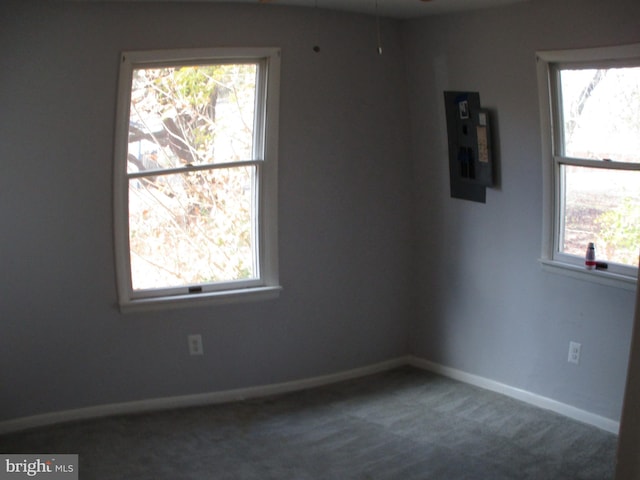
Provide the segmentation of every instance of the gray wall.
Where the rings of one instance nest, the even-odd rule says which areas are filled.
[[[0,419],[105,403],[221,390],[298,379],[366,365],[410,353],[540,394],[613,419],[619,419],[633,308],[633,293],[543,272],[539,265],[542,206],[539,123],[534,54],[536,50],[637,42],[640,7],[635,0],[532,1],[514,7],[404,22],[382,21],[384,56],[375,53],[375,19],[365,16],[262,5],[236,6],[142,2],[137,4],[3,2],[0,8],[0,217],[3,225],[0,237]],[[282,63],[279,191],[281,298],[267,302],[122,315],[117,309],[113,257],[111,187],[114,115],[119,52],[125,50],[250,44],[282,47]],[[477,90],[494,115],[501,186],[488,192],[486,205],[449,199],[442,91],[446,89]],[[205,357],[188,357],[186,339],[187,333],[203,333]],[[578,367],[566,363],[569,339],[583,343],[582,362]],[[310,48],[318,42],[323,50],[317,55]]]
[[[640,388],[637,387],[640,383],[640,287],[636,293],[636,301],[631,349],[621,423],[616,469],[616,480],[640,480],[640,432]]]
[[[2,223],[0,238],[0,420],[103,403],[222,390],[285,381],[355,368],[407,354],[408,318],[412,317],[408,275],[412,229],[409,216],[411,187],[405,71],[397,22],[382,22],[386,55],[377,56],[373,17],[256,5],[237,7],[198,4],[58,2],[38,3],[28,1],[0,5],[0,216]],[[215,46],[278,46],[282,47],[279,184],[281,298],[276,300],[240,305],[121,315],[116,306],[112,229],[112,158],[119,51],[128,50]],[[202,333],[205,356],[188,357],[186,335]],[[318,55],[311,50],[317,42],[322,48]]]
[[[541,252],[542,199],[541,148],[535,56],[537,50],[578,48],[640,42],[640,4],[635,0],[618,0],[603,2],[596,0],[535,0],[507,8],[412,21],[404,26],[404,41],[407,51],[411,105],[414,173],[418,181],[416,226],[419,245],[419,315],[415,321],[412,349],[418,356],[564,402],[608,418],[619,419],[628,355],[635,293],[544,272],[537,261]],[[487,202],[483,205],[449,198],[446,137],[442,90],[479,90],[482,104],[493,111],[499,167],[499,187],[487,190]],[[566,363],[570,339],[583,343],[580,366]]]

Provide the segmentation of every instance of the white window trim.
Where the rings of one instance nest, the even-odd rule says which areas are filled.
[[[568,50],[540,51],[536,53],[542,145],[543,209],[542,250],[540,261],[542,268],[547,271],[601,284],[631,290],[636,289],[638,269],[629,268],[623,273],[585,269],[581,259],[560,252],[557,244],[559,224],[559,207],[558,200],[560,199],[559,164],[556,160],[553,141],[556,115],[552,112],[550,99],[554,94],[550,71],[553,64],[573,64],[577,65],[596,62],[604,66],[609,62],[617,64],[625,60],[636,60],[640,58],[640,43],[621,46]]]
[[[118,90],[114,156],[114,228],[116,276],[119,306],[122,312],[165,309],[260,300],[276,298],[282,288],[279,283],[278,260],[277,189],[278,127],[280,76],[280,49],[274,47],[220,48],[122,52]],[[127,170],[128,126],[131,86],[133,68],[140,66],[166,65],[172,62],[207,61],[213,60],[245,60],[250,59],[267,62],[266,89],[259,89],[258,95],[266,96],[264,131],[258,137],[264,141],[264,158],[257,172],[260,177],[257,195],[259,207],[257,222],[257,239],[260,252],[259,279],[247,281],[220,283],[210,290],[197,293],[184,292],[179,294],[160,296],[140,296],[132,287],[130,267]]]

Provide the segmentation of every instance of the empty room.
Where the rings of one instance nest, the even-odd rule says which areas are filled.
[[[3,222],[0,245],[0,478],[31,478],[55,470],[56,478],[135,479],[639,479],[638,332],[633,342],[640,215],[640,7],[638,0],[273,0],[7,1],[0,3],[0,212]]]

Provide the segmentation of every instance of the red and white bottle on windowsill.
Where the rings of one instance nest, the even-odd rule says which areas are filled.
[[[585,265],[586,269],[591,270],[595,269],[596,267],[595,246],[593,242],[589,242],[586,252],[585,259]]]

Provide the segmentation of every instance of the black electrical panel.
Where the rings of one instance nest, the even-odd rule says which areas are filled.
[[[481,108],[479,93],[471,92],[445,91],[444,95],[448,137],[450,182],[451,197],[486,203],[486,186],[493,186],[493,164],[491,156],[491,135],[489,113],[486,109]]]

